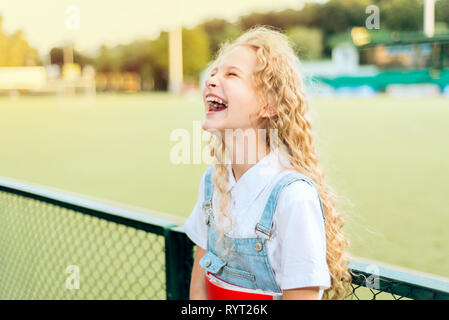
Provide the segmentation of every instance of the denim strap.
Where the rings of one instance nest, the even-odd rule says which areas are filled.
[[[311,179],[297,172],[293,172],[284,176],[278,181],[276,185],[273,189],[269,197],[263,213],[260,220],[255,227],[256,235],[257,231],[262,233],[269,238],[271,237],[273,224],[273,218],[276,206],[280,191],[286,186],[297,180],[302,180],[308,183],[317,189],[315,185]],[[320,197],[319,198],[321,210],[323,218],[325,224],[326,220]]]
[[[204,187],[205,191],[204,201],[202,206],[203,210],[205,210],[207,215],[206,218],[206,224],[209,225],[210,217],[212,213],[212,204],[213,188],[213,184],[211,179],[214,166],[212,164],[207,170],[205,176],[205,185],[204,183],[205,189]]]

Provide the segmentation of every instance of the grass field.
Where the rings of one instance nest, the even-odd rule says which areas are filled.
[[[421,99],[396,99],[381,97],[373,99],[314,99],[311,103],[311,116],[321,162],[329,182],[341,197],[338,203],[346,218],[346,232],[351,242],[350,254],[449,277],[449,160],[449,100],[443,98]],[[201,100],[197,96],[188,99],[159,94],[117,95],[98,95],[95,100],[77,96],[69,99],[54,97],[22,97],[13,100],[0,96],[0,176],[9,177],[173,214],[184,217],[188,216],[196,201],[199,181],[207,164],[174,165],[170,161],[170,149],[177,143],[169,140],[169,136],[174,129],[184,128],[192,132],[192,122],[203,119]]]

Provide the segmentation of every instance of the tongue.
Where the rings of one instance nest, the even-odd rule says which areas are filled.
[[[212,105],[212,106],[211,110],[214,111],[220,111],[226,109],[226,108],[223,104],[215,102]]]

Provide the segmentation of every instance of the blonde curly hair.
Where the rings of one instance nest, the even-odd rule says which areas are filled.
[[[254,84],[260,95],[264,106],[270,106],[275,112],[273,116],[266,118],[262,125],[267,132],[274,128],[277,133],[277,139],[287,152],[287,156],[296,171],[309,177],[316,185],[321,199],[326,219],[325,229],[326,233],[326,258],[331,278],[331,287],[324,292],[323,299],[343,299],[351,296],[351,275],[348,269],[349,259],[345,251],[349,244],[342,231],[344,223],[342,216],[335,208],[336,195],[326,183],[318,161],[311,129],[311,124],[308,117],[308,104],[301,76],[299,72],[300,62],[294,51],[292,46],[285,34],[269,27],[257,26],[247,31],[234,41],[223,43],[212,66],[227,52],[237,46],[249,46],[255,49],[257,65],[253,75]],[[232,221],[228,208],[230,197],[225,188],[229,182],[229,176],[227,165],[223,163],[226,151],[225,143],[212,134],[209,144],[212,158],[215,163],[215,184],[220,194],[221,201],[218,216]],[[271,143],[268,136],[267,143],[269,148]],[[227,230],[221,230],[222,234]]]

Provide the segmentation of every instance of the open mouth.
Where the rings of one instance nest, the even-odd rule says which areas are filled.
[[[228,106],[228,103],[222,99],[216,96],[210,95],[206,97],[206,101],[209,107],[209,110],[207,111],[211,111],[213,112],[225,110]]]

